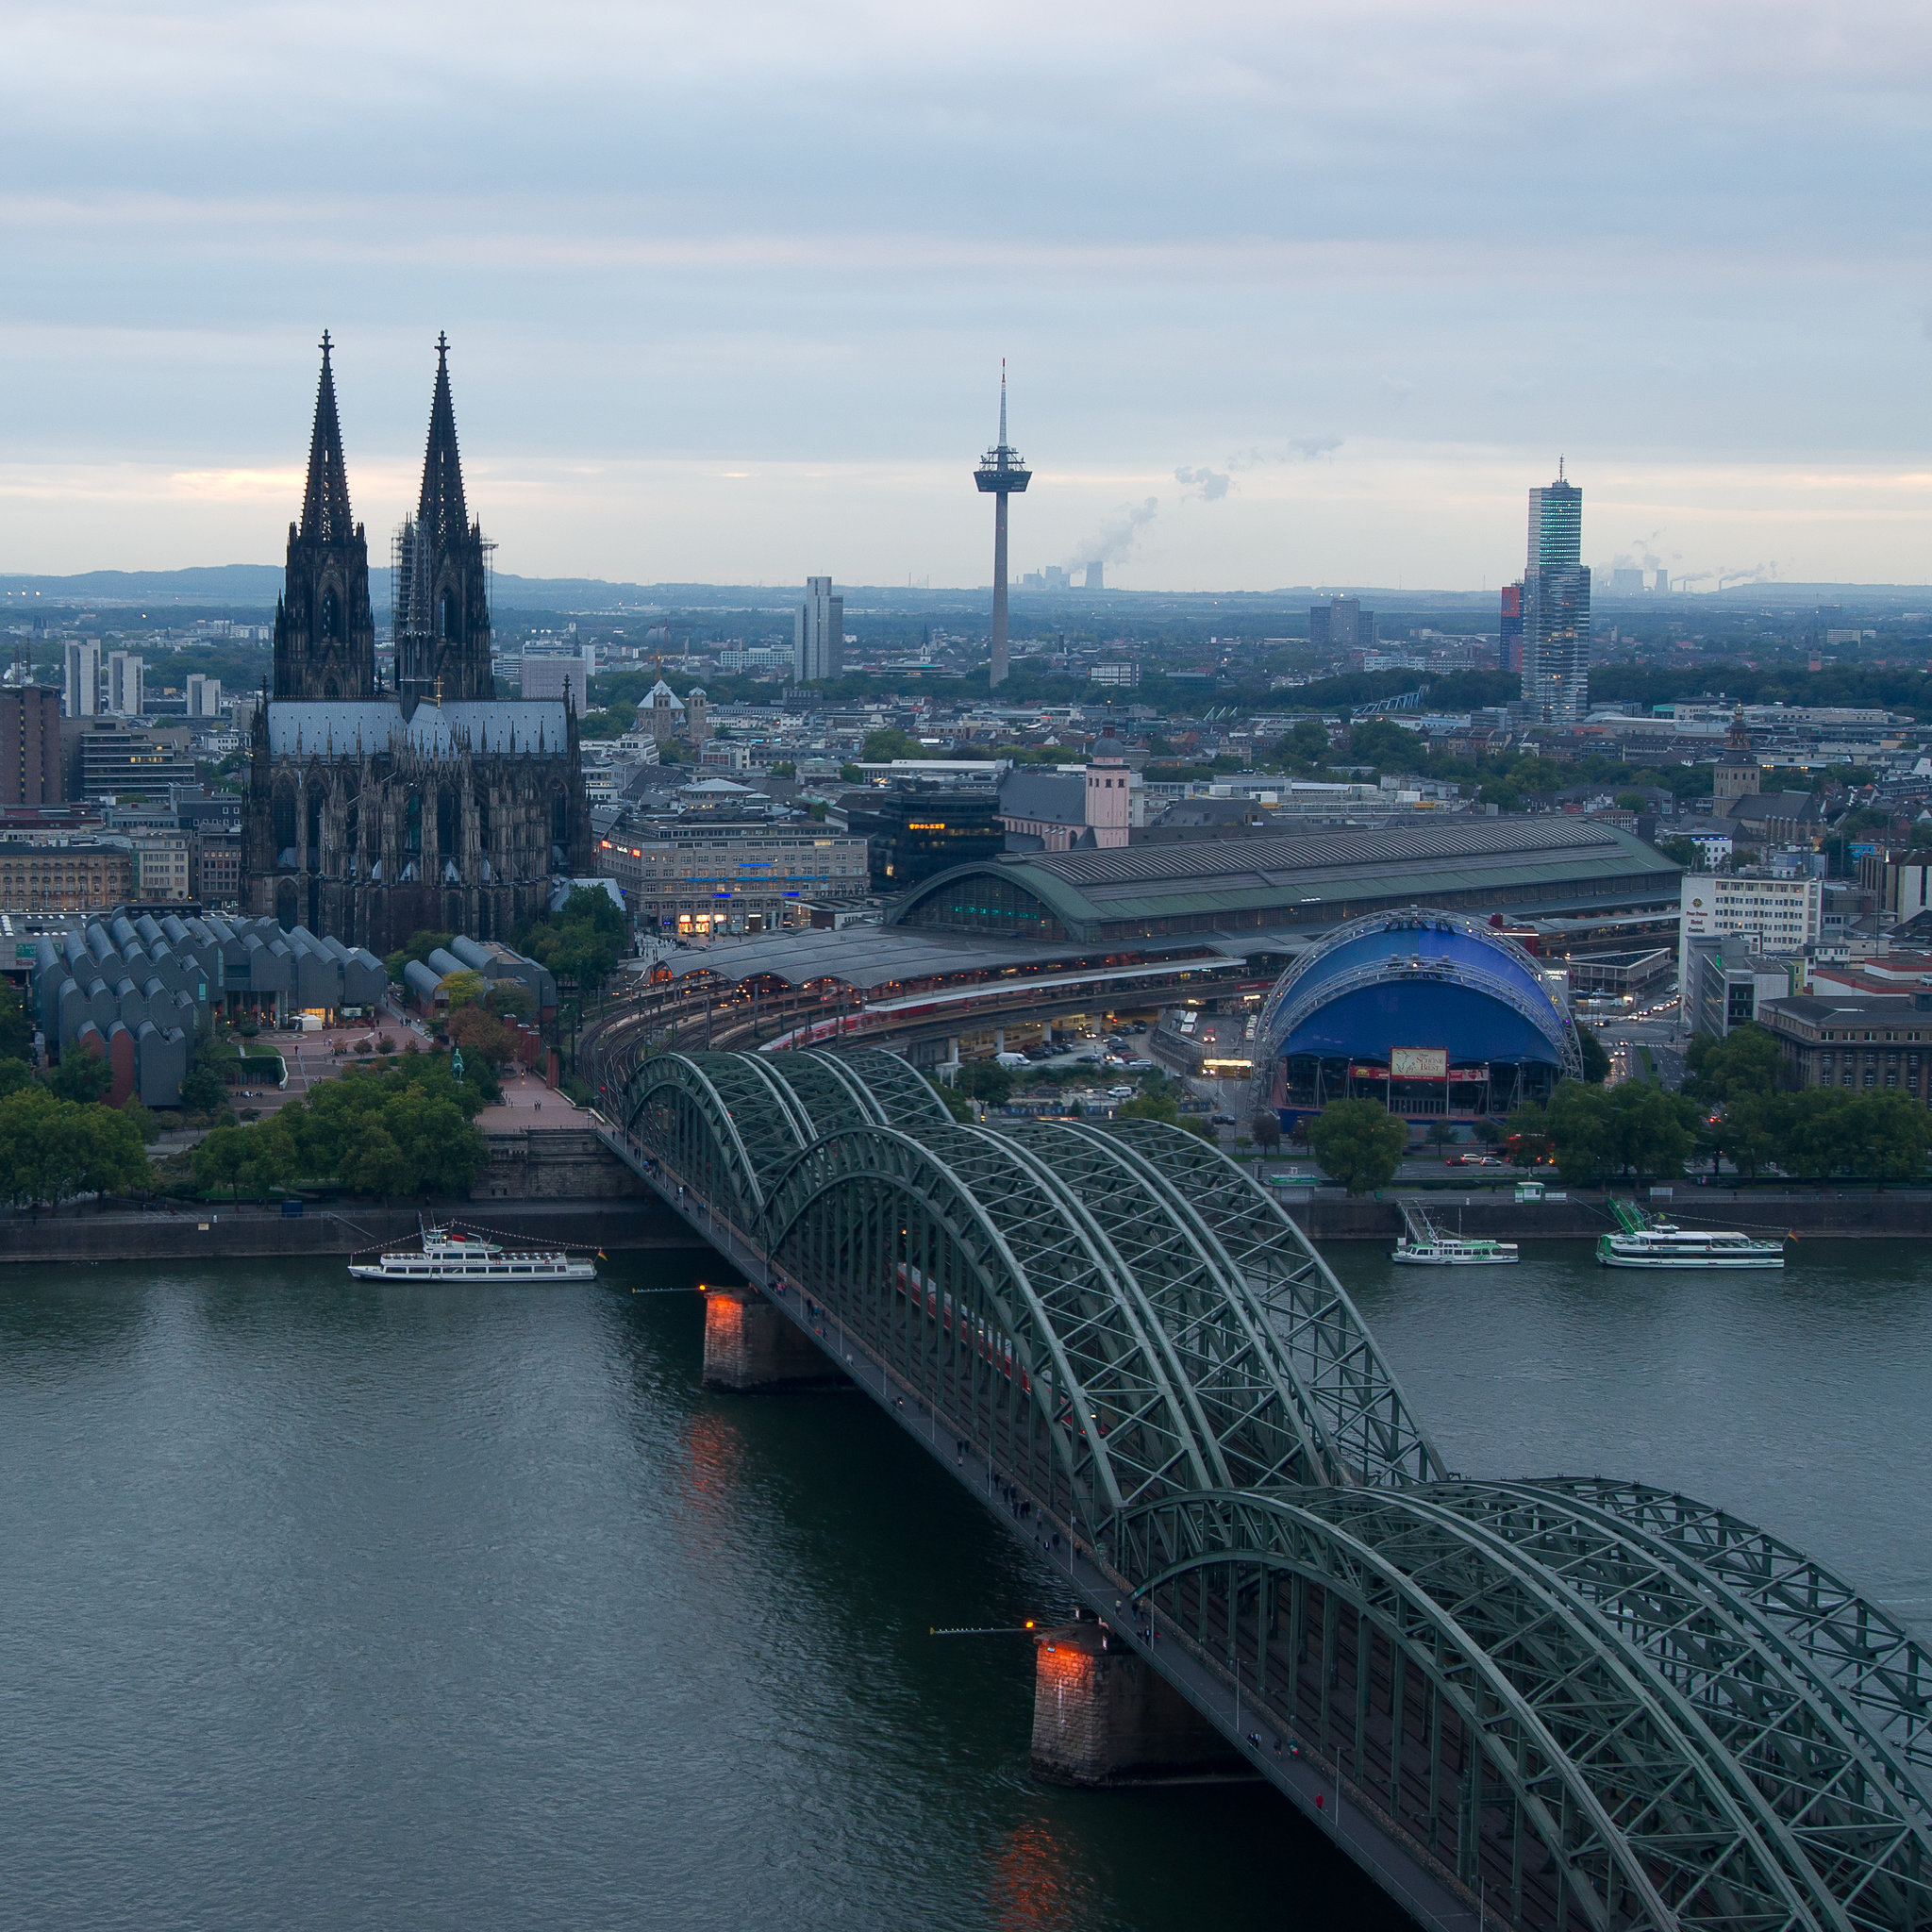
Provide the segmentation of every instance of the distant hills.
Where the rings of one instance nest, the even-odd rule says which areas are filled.
[[[284,583],[281,565],[236,564],[161,571],[96,571],[68,575],[0,575],[0,614],[38,598],[62,606],[94,603],[117,607],[157,605],[248,614],[271,611]],[[1385,611],[1435,612],[1474,625],[1493,617],[1497,593],[1327,585],[1286,587],[1267,591],[1188,592],[1124,590],[1012,592],[1014,612],[1093,616],[1110,609],[1146,617],[1162,612],[1294,610],[1345,588]],[[702,609],[790,612],[803,586],[635,583],[575,577],[529,577],[497,572],[491,581],[497,609],[550,613],[628,611],[640,615]],[[1880,613],[1932,608],[1932,586],[1768,583],[1734,586],[1721,593],[1609,598],[1599,585],[1595,601],[1601,609],[1684,616],[1717,606],[1793,608],[1851,604]],[[984,615],[990,607],[991,587],[841,586],[849,611]],[[371,594],[378,618],[387,615],[391,570],[371,568]]]

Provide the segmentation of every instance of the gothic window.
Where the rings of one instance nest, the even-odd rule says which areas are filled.
[[[441,636],[447,640],[456,639],[459,633],[459,608],[458,599],[453,590],[445,590],[441,603]]]
[[[319,788],[310,788],[308,797],[308,869],[311,872],[319,872],[321,868],[322,819],[323,797]]]
[[[438,842],[440,855],[446,859],[453,858],[458,848],[457,815],[457,798],[453,792],[445,789],[439,791],[437,805]]]
[[[292,864],[297,834],[295,801],[292,787],[286,782],[275,790],[273,806],[273,841],[279,864]]]
[[[422,799],[420,791],[411,791],[408,802],[406,823],[405,846],[408,851],[418,854],[422,848]]]
[[[559,791],[552,800],[552,824],[551,836],[553,843],[565,846],[568,841],[568,804],[565,795]]]
[[[334,639],[340,635],[340,608],[334,591],[328,591],[324,593],[321,606],[321,636],[325,639]]]

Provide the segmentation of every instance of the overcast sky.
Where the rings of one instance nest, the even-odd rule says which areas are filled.
[[[1932,10],[1910,0],[1788,4],[317,4],[11,5],[0,9],[0,571],[277,561],[306,458],[320,331],[332,329],[352,492],[378,561],[415,489],[439,329],[447,328],[470,496],[507,572],[659,580],[986,583],[992,520],[968,472],[993,434],[1001,357],[1033,490],[1013,510],[1015,569],[1108,555],[1110,583],[1248,591],[1308,582],[1492,587],[1523,567],[1525,490],[1566,465],[1585,492],[1587,558],[1652,558],[1681,574],[1774,569],[1784,579],[1932,580],[1926,160]]]

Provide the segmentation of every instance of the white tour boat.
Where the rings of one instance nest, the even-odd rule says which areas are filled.
[[[1509,1265],[1519,1261],[1518,1244],[1483,1238],[1471,1238],[1449,1234],[1437,1226],[1425,1208],[1417,1204],[1405,1201],[1400,1204],[1409,1233],[1399,1239],[1391,1259],[1401,1264],[1441,1266]]]
[[[579,1282],[596,1279],[593,1261],[562,1252],[510,1250],[478,1238],[432,1226],[424,1230],[420,1251],[396,1249],[383,1252],[374,1262],[350,1264],[349,1273],[355,1277],[388,1281],[541,1282]]]
[[[1683,1229],[1673,1222],[1652,1218],[1635,1205],[1614,1200],[1611,1207],[1621,1225],[1618,1231],[1601,1236],[1596,1250],[1597,1264],[1607,1267],[1664,1269],[1781,1269],[1786,1265],[1782,1240],[1764,1240],[1737,1231]]]

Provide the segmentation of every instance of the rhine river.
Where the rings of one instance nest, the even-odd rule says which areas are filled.
[[[0,1865],[4,1923],[46,1932],[654,1927],[1164,1932],[1226,1924],[1340,1931],[1398,1923],[1279,1801],[1249,1786],[1083,1795],[1029,1779],[1030,1645],[1015,1636],[934,1640],[931,1625],[1002,1625],[1064,1609],[1052,1577],[859,1397],[721,1398],[699,1388],[701,1310],[684,1274],[619,1257],[595,1289],[429,1291],[349,1283],[337,1262],[162,1270],[131,1265],[0,1273]],[[1378,1244],[1329,1250],[1450,1462],[1470,1474],[1615,1473],[1676,1485],[1806,1543],[1914,1624],[1932,1624],[1932,1269],[1912,1243],[1803,1244],[1783,1277],[1604,1274],[1582,1243],[1541,1246],[1513,1271],[1395,1270]]]

